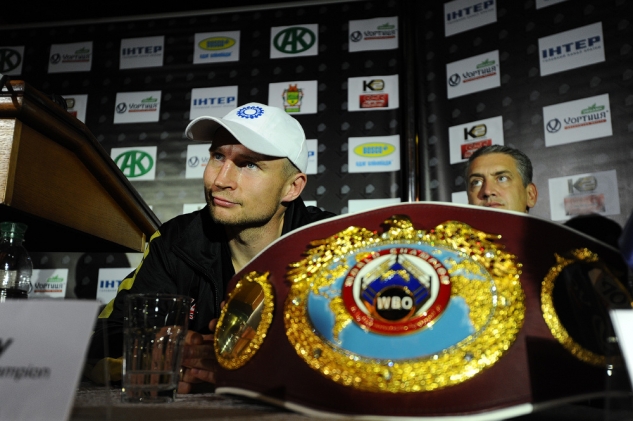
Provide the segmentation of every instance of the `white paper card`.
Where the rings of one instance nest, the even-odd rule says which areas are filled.
[[[33,269],[31,280],[33,286],[33,290],[29,296],[31,298],[65,298],[68,280],[69,269],[65,268],[56,268],[54,269]]]
[[[384,17],[361,20],[350,20],[349,25],[349,52],[395,49],[398,48],[398,16],[392,17]]]
[[[600,172],[571,175],[549,179],[549,187],[551,219],[555,221],[561,221],[569,219],[575,216],[594,213],[602,215],[620,215],[620,203],[616,170],[609,170]]]
[[[446,64],[447,84],[447,93],[449,99],[465,95],[498,87],[500,86],[500,69],[499,50],[493,51]]]
[[[548,147],[599,138],[612,136],[613,132],[611,119],[609,93],[600,95],[543,107],[543,113],[545,144]]]
[[[398,75],[390,75],[386,76],[373,76],[348,78],[348,111],[374,111],[388,109],[395,109],[399,108],[399,87]]]
[[[496,4],[496,0],[455,0],[444,4],[444,11],[445,33],[446,37],[496,22],[497,21]]]
[[[308,139],[306,140],[308,151],[308,163],[307,168],[305,174],[317,174],[318,170],[318,139]]]
[[[468,159],[476,150],[486,146],[504,144],[503,121],[502,116],[471,122],[465,124],[453,126],[449,128],[450,159],[451,164],[466,162]]]
[[[83,367],[85,355],[99,306],[97,301],[16,300],[0,304],[0,391],[0,421],[68,420],[76,389]]]
[[[627,367],[627,371],[629,375],[629,380],[633,379],[633,331],[630,326],[633,326],[633,310],[618,309],[616,310],[611,310],[610,315],[616,335],[618,340],[618,344],[624,357],[625,363]]]
[[[99,302],[105,305],[115,298],[119,287],[123,280],[135,270],[135,267],[125,267],[121,268],[100,268],[98,274],[98,285],[96,297]]]
[[[185,175],[185,179],[202,179],[204,172],[209,161],[210,155],[209,151],[211,144],[207,143],[202,144],[198,143],[194,144],[187,145],[187,157]]]
[[[358,137],[350,137],[348,140],[348,169],[349,173],[368,173],[396,171],[400,170],[400,135],[392,135],[390,136]]]
[[[381,207],[388,205],[394,205],[399,204],[402,202],[400,198],[385,198],[381,199],[350,199],[348,202],[348,212],[349,214],[362,212]]]
[[[318,84],[317,80],[309,80],[307,81],[292,81],[276,83],[270,83],[269,88],[268,105],[283,109],[289,114],[313,114],[317,113],[318,107]]]
[[[601,22],[597,22],[583,27],[541,38],[538,41],[540,54],[540,70],[541,76],[544,76],[568,70],[605,61],[605,52],[604,39]]]

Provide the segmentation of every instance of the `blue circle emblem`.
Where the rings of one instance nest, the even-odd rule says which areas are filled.
[[[247,106],[242,108],[237,111],[237,116],[242,118],[253,119],[257,118],[263,115],[264,111],[261,107],[255,106]]]

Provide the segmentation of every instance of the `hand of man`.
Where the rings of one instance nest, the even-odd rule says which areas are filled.
[[[182,373],[178,386],[177,393],[191,393],[194,384],[204,382],[215,383],[215,372],[217,365],[214,348],[214,334],[203,335],[195,332],[189,331],[185,339],[185,344],[183,352]],[[217,322],[217,318],[209,322],[209,331],[214,332]]]

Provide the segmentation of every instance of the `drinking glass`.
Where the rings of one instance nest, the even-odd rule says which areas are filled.
[[[122,401],[129,402],[149,403],[170,402],[174,400],[179,379],[184,341],[188,325],[190,308],[192,303],[191,298],[183,296],[158,294],[133,294],[127,296],[125,300],[124,333],[124,353],[122,391]]]

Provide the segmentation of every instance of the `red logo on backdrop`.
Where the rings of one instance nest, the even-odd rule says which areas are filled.
[[[384,108],[388,107],[388,94],[384,93],[385,94],[364,94],[360,95],[360,108]]]
[[[196,303],[194,303],[190,308],[189,318],[190,320],[194,320],[195,316],[196,308]]]
[[[492,145],[492,139],[488,139],[480,141],[461,145],[461,149],[462,159],[468,159],[476,150],[481,148],[485,146],[489,146]]]

